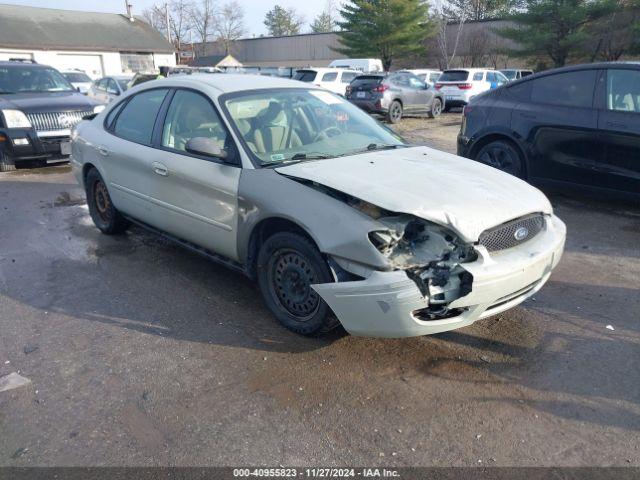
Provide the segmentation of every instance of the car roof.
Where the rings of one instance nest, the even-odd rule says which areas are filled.
[[[447,69],[442,73],[446,72],[455,71],[466,71],[470,72],[489,71],[495,71],[495,69],[493,68],[449,68],[451,69]]]
[[[281,78],[249,74],[236,74],[218,73],[214,74],[199,73],[190,75],[178,75],[158,80],[154,80],[141,84],[147,87],[157,87],[161,85],[174,86],[206,86],[211,87],[217,90],[221,93],[228,93],[260,89],[291,88],[320,89],[319,88],[300,81]]]
[[[302,68],[296,69],[296,71],[313,71],[325,73],[326,72],[335,72],[339,71],[348,72],[359,72],[358,70],[346,68],[332,67],[306,67]]]
[[[53,68],[48,65],[39,64],[37,63],[33,63],[29,61],[18,61],[2,60],[4,61],[0,61],[0,66],[26,66],[32,68]]]
[[[443,73],[439,70],[435,69],[403,69],[397,71],[402,72],[421,73]]]

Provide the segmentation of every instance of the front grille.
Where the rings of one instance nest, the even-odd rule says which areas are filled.
[[[65,130],[71,128],[79,123],[83,117],[92,114],[94,111],[69,111],[65,112],[53,112],[31,113],[27,113],[27,117],[33,126],[37,131],[46,131]]]
[[[485,246],[489,252],[493,252],[503,250],[514,247],[534,238],[545,227],[545,218],[541,215],[537,214],[513,220],[483,232],[479,238],[479,244]],[[523,235],[525,228],[527,233]]]

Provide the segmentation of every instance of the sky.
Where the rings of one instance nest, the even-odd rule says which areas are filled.
[[[304,33],[309,30],[308,24],[324,9],[325,0],[238,0],[244,9],[245,17],[245,26],[247,30],[247,36],[259,35],[267,33],[263,23],[266,12],[273,8],[275,4],[285,7],[293,7],[304,16],[307,23],[303,29]],[[101,12],[120,13],[125,13],[125,0],[0,0],[0,3],[29,6]],[[129,0],[133,7],[134,14],[139,15],[146,9],[156,4],[163,4],[165,0]],[[219,0],[222,4],[226,0]]]

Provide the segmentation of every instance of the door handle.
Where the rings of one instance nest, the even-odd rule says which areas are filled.
[[[102,156],[108,156],[110,152],[109,151],[108,149],[103,146],[97,146],[96,149]]]
[[[162,176],[168,176],[168,170],[166,166],[158,162],[153,162],[152,166],[155,173]]]
[[[611,128],[622,129],[627,129],[627,125],[622,123],[614,122],[606,122],[606,126]]]

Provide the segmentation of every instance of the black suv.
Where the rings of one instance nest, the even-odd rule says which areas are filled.
[[[99,103],[78,92],[58,71],[50,67],[22,61],[0,61],[0,172],[12,170],[21,162],[38,161],[45,164],[67,161],[70,154],[70,130],[85,116],[99,112],[102,107]]]
[[[635,194],[640,194],[640,63],[614,62],[566,67],[539,73],[478,96],[464,111],[462,127],[458,139],[458,154],[490,165],[522,178],[539,183],[569,183]]]

